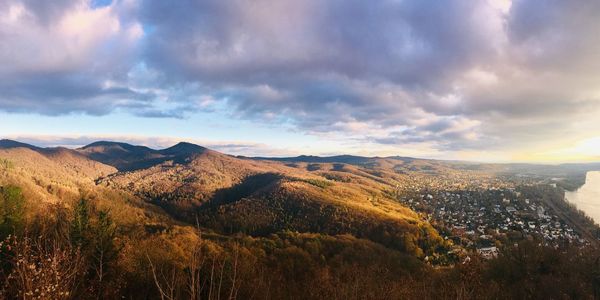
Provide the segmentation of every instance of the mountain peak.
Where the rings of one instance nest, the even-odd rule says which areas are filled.
[[[202,153],[207,149],[203,147],[192,143],[184,142],[180,142],[175,145],[160,151],[162,154],[169,155],[181,155],[198,154]]]
[[[129,144],[121,142],[107,141],[97,141],[82,147],[81,149],[85,149],[97,147],[120,147],[125,149],[130,148],[136,147],[136,146]]]

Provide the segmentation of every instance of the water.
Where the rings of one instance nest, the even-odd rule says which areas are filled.
[[[576,191],[572,192],[566,192],[565,196],[568,201],[575,204],[577,208],[585,212],[589,216],[593,218],[596,223],[600,224],[600,171],[594,171],[592,172],[588,172],[586,176],[586,183]]]

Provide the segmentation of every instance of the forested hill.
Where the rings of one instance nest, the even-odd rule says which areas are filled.
[[[556,177],[550,168],[540,172],[513,166],[440,161],[400,157],[370,158],[354,156],[281,158],[277,159],[234,157],[193,144],[181,143],[162,150],[116,142],[98,142],[76,149],[39,147],[2,139],[0,146],[0,255],[2,259],[0,298],[79,299],[85,298],[172,299],[268,298],[279,299],[379,299],[383,298],[478,299],[560,297],[591,298],[599,295],[598,250],[578,241],[573,235],[573,243],[547,244],[542,234],[511,229],[503,232],[485,228],[483,234],[471,235],[454,224],[451,201],[503,201],[514,193],[514,207],[529,195],[528,205],[542,203],[544,197],[536,194],[546,188],[550,193],[561,192],[550,185]],[[501,253],[495,258],[481,256],[479,250],[488,248],[491,242]],[[523,218],[536,218],[538,212],[518,214]],[[567,166],[578,173],[589,166]],[[482,218],[477,205],[478,213],[469,217],[474,220]],[[461,208],[465,213],[474,208],[465,206]],[[492,212],[496,202],[489,202]]]

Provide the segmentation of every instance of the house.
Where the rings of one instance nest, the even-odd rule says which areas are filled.
[[[493,246],[492,247],[488,247],[480,248],[477,249],[477,253],[483,257],[485,259],[489,259],[497,257],[498,253],[498,251],[497,247]]]

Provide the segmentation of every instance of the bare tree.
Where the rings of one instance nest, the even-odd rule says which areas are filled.
[[[178,279],[178,271],[174,268],[167,272],[169,273],[165,275],[165,270],[157,270],[148,254],[147,257],[155,284],[160,294],[161,299],[165,299],[170,300],[176,299],[176,294]]]
[[[237,299],[237,294],[240,283],[238,277],[238,264],[239,250],[237,245],[234,246],[233,255],[231,261],[225,257],[211,256],[203,252],[200,244],[198,244],[184,267],[184,271],[173,267],[170,271],[160,270],[153,262],[148,254],[147,257],[154,282],[162,299],[172,300],[177,298],[183,288],[190,299],[195,300],[203,299],[203,294],[208,300],[232,299]],[[205,269],[209,260],[209,270]],[[204,271],[210,272],[206,275]]]
[[[60,247],[55,241],[47,243],[40,237],[36,239],[25,238],[19,239],[11,237],[4,242],[9,244],[12,251],[12,270],[7,279],[8,289],[7,294],[24,299],[70,299],[76,297],[76,292],[80,279],[84,273],[84,261],[78,249]]]

